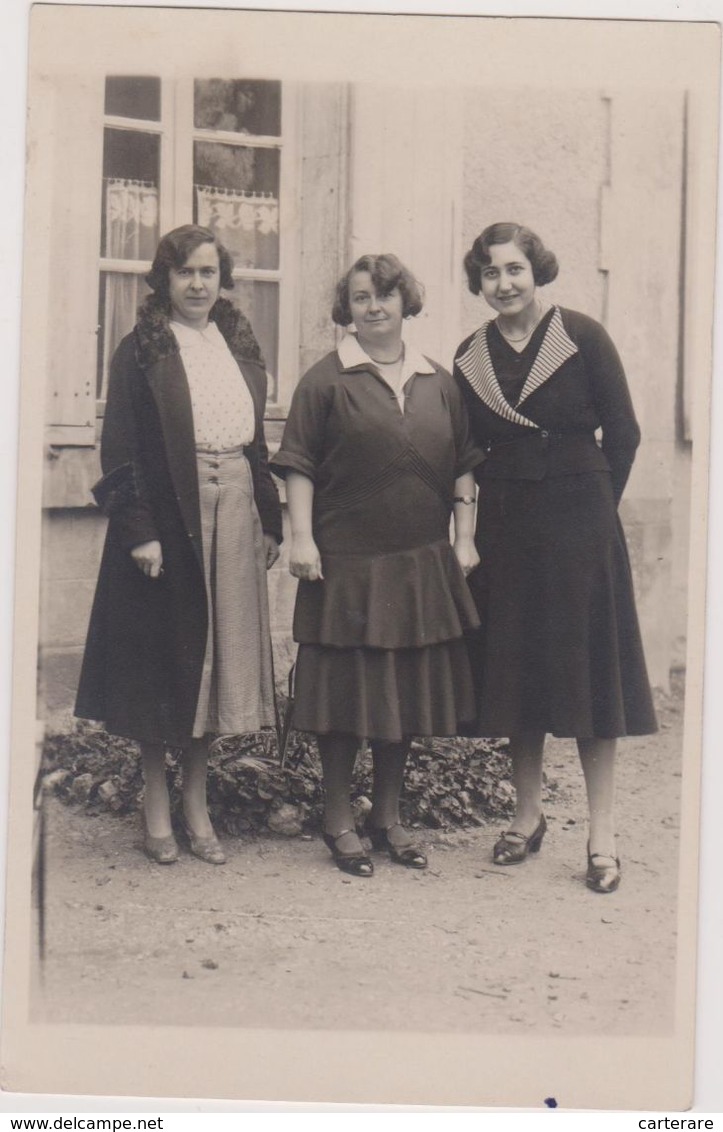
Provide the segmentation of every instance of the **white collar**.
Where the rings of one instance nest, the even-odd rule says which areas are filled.
[[[370,366],[376,366],[375,362],[360,345],[356,334],[348,332],[339,345],[337,352],[342,365],[346,369],[359,365]],[[416,348],[405,342],[401,381],[403,385],[413,374],[432,374],[436,372],[435,368],[423,354]]]
[[[202,329],[192,328],[171,319],[170,326],[178,342],[180,347],[197,347],[202,342],[217,346],[225,341],[216,323],[211,321]]]

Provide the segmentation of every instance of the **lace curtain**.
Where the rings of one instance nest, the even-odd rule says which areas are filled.
[[[276,269],[279,265],[279,201],[272,193],[225,190],[208,186],[196,186],[198,224],[212,229],[233,257],[235,266],[242,268]]]
[[[271,193],[226,190],[205,186],[196,186],[197,223],[212,229],[229,251],[237,267],[277,269],[279,265],[279,200]],[[152,261],[159,238],[158,219],[158,188],[147,182],[125,179],[108,179],[105,183],[103,256],[109,260]],[[120,341],[135,325],[139,304],[148,292],[143,273],[102,271],[103,344],[102,353],[103,361],[99,397],[105,398],[108,364]],[[252,323],[270,368],[274,368],[278,344],[278,286],[272,283],[238,280],[234,297]]]
[[[153,259],[159,238],[158,225],[158,188],[150,183],[123,179],[108,179],[105,184],[105,227],[103,253],[105,258],[125,260],[148,261]],[[138,307],[148,290],[144,282],[143,273],[104,272],[104,316],[103,373],[107,374],[108,363],[120,341],[135,325]],[[99,396],[105,396],[102,388]]]
[[[272,193],[244,190],[227,190],[209,186],[196,185],[197,223],[211,229],[230,253],[237,268],[277,269],[279,265],[279,201]],[[249,319],[259,342],[271,375],[275,374],[278,349],[278,284],[274,282],[238,279],[231,297]],[[270,388],[270,397],[275,398],[275,377]]]

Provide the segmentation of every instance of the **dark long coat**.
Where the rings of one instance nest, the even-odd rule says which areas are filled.
[[[151,300],[142,310],[135,330],[121,341],[112,362],[101,446],[101,463],[104,476],[93,492],[110,518],[89,627],[75,710],[77,716],[104,721],[110,733],[174,745],[187,745],[192,733],[207,637],[208,611],[203,569],[202,541],[192,408],[189,388],[176,340],[160,305]],[[263,426],[267,379],[260,352],[247,320],[229,301],[219,298],[211,313],[239,366],[253,398],[256,425],[253,443],[244,450],[252,470],[256,503],[264,531],[281,541],[281,513],[277,490],[270,475]],[[159,580],[147,579],[129,554],[133,547],[156,538],[162,545],[164,572]]]

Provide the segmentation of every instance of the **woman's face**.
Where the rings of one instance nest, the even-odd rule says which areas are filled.
[[[180,268],[169,268],[169,292],[173,319],[184,325],[196,329],[203,329],[208,323],[209,313],[219,295],[220,285],[220,269],[218,249],[211,243],[202,243],[188,257],[186,261]]]
[[[373,350],[375,344],[388,344],[394,341],[401,341],[401,332],[403,320],[403,300],[400,290],[395,288],[385,296],[378,295],[374,287],[370,273],[366,271],[354,272],[349,282],[349,307],[362,347]]]
[[[535,299],[536,288],[532,266],[528,258],[513,241],[503,244],[492,245],[489,249],[491,264],[481,269],[482,294],[490,306],[501,314],[507,316],[519,315],[526,310]]]

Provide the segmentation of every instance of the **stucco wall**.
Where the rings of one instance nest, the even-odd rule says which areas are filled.
[[[680,91],[638,92],[618,91],[611,99],[611,178],[603,215],[603,263],[608,272],[607,326],[623,358],[644,436],[620,511],[641,552],[635,557],[639,615],[653,684],[666,686],[675,641],[676,593],[673,560],[687,538],[687,529],[677,524],[673,503],[677,467],[676,405],[680,365],[679,323],[684,280],[681,265],[681,232],[683,209],[683,182],[684,94]]]
[[[478,94],[465,100],[465,137],[462,221],[462,247],[465,252],[486,225],[499,221],[514,221],[530,226],[557,255],[560,266],[559,278],[543,292],[545,298],[582,311],[598,319],[603,317],[604,279],[599,270],[601,187],[609,176],[608,106],[600,95],[586,91],[508,91]],[[483,300],[471,294],[463,281],[462,334],[467,334],[493,313]]]

